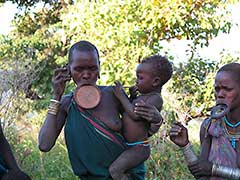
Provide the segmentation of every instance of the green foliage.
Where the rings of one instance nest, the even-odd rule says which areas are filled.
[[[220,31],[225,32],[229,32],[231,25],[227,18],[226,2],[217,0],[201,1],[178,1],[174,0],[162,1],[148,1],[144,0],[136,1],[132,0],[124,1],[108,1],[102,0],[98,1],[68,1],[49,1],[49,4],[35,10],[27,9],[23,13],[16,16],[13,23],[15,30],[6,37],[1,43],[0,50],[3,50],[4,56],[0,55],[0,59],[14,59],[16,54],[20,54],[30,48],[33,53],[31,58],[33,63],[38,64],[42,68],[40,72],[37,72],[38,78],[31,85],[31,89],[41,97],[48,99],[52,96],[51,85],[51,77],[54,69],[65,64],[67,60],[67,53],[70,45],[81,39],[86,39],[92,42],[99,48],[101,57],[101,80],[97,83],[102,84],[112,84],[114,80],[119,80],[126,85],[132,85],[134,81],[135,69],[137,63],[144,57],[157,53],[165,54],[161,50],[161,40],[170,40],[173,38],[193,40],[194,45],[208,45],[208,40],[216,36]],[[20,6],[32,6],[41,1],[11,1],[16,3]],[[39,108],[46,106],[45,99],[36,106]],[[17,56],[18,61],[23,63],[26,60],[21,56]],[[13,49],[17,51],[15,55],[10,53]],[[47,3],[46,0],[41,2]]]
[[[194,179],[187,168],[184,157],[183,156],[181,151],[169,141],[163,142],[159,142],[155,140],[153,145],[152,146],[151,156],[147,162],[146,163],[148,170],[147,179],[156,180],[170,180],[168,179],[175,180],[183,180],[181,179],[188,180],[192,180]]]
[[[185,63],[180,63],[178,67],[175,67],[175,70],[172,79],[168,88],[170,95],[167,101],[171,107],[177,114],[178,118],[187,121],[191,120],[193,118],[201,117],[205,115],[210,107],[214,105],[213,89],[214,79],[215,73],[218,68],[218,63],[209,60],[199,59],[192,59]]]

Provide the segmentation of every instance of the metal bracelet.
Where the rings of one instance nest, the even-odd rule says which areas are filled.
[[[192,148],[192,146],[190,142],[185,146],[181,148],[181,149],[186,160],[188,164],[190,164],[198,160],[198,158],[194,152]]]
[[[55,115],[57,115],[58,109],[48,109],[48,114]]]
[[[51,104],[54,103],[55,104],[59,104],[59,106],[61,102],[57,100],[53,99],[50,100]]]
[[[212,169],[212,175],[214,176],[218,176],[229,179],[234,180],[239,180],[240,178],[240,169],[227,167],[226,166],[222,166],[215,164],[213,164]]]
[[[50,102],[50,104],[48,108],[48,114],[57,115],[58,110],[60,105],[60,101],[54,100],[56,99],[51,99]]]

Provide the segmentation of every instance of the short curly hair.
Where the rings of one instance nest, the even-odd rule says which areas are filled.
[[[173,69],[172,65],[166,57],[159,55],[152,55],[154,56],[150,56],[145,58],[141,61],[142,65],[143,63],[147,63],[152,64],[153,70],[153,75],[159,77],[160,77],[161,81],[161,87],[170,79],[173,73]]]
[[[226,64],[220,68],[217,72],[217,73],[221,72],[225,71],[223,72],[227,72],[231,73],[232,76],[234,80],[235,80],[240,83],[240,63],[229,63],[227,64]]]
[[[79,51],[95,52],[94,51],[97,53],[98,60],[100,64],[99,58],[99,54],[98,50],[96,46],[90,42],[85,40],[80,40],[82,41],[77,42],[71,46],[70,51],[69,49],[68,61],[70,65],[72,62],[72,58],[73,52],[75,49]]]

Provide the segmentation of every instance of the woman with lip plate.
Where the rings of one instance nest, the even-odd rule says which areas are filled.
[[[82,180],[112,180],[108,170],[113,161],[127,148],[124,139],[121,135],[122,129],[122,124],[121,120],[122,108],[120,103],[114,94],[112,86],[97,86],[97,81],[100,77],[100,63],[98,49],[89,41],[82,40],[73,44],[69,51],[68,65],[63,68],[55,69],[53,77],[53,99],[51,99],[47,114],[44,122],[40,130],[38,139],[39,145],[39,149],[44,152],[50,151],[53,147],[60,133],[64,128],[64,135],[70,161],[74,174]],[[93,85],[99,89],[101,96],[100,102],[96,104],[89,109],[78,104],[79,100],[84,99],[83,97],[75,99],[74,93],[64,94],[66,84],[71,78],[78,87]],[[153,119],[153,123],[155,118],[161,118],[158,110],[152,105],[143,102],[136,105],[136,114],[141,117]],[[127,172],[131,177],[132,180],[140,180],[145,179],[145,174],[146,170],[143,162]]]
[[[215,78],[214,89],[215,97],[217,106],[225,107],[226,112],[221,116],[217,116],[212,112],[210,117],[204,120],[200,129],[200,136],[201,150],[199,158],[195,155],[189,142],[187,129],[179,122],[174,122],[170,132],[170,140],[181,148],[188,163],[188,167],[190,171],[196,179],[225,180],[223,179],[240,180],[240,63],[230,63],[223,66],[218,70]],[[215,111],[216,107],[212,109]]]

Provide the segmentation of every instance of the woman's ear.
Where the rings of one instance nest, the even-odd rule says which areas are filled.
[[[161,79],[158,77],[156,77],[153,79],[152,86],[156,87],[161,85]]]
[[[98,72],[98,79],[100,79],[100,72]]]
[[[67,71],[70,76],[71,77],[72,77],[71,74],[70,65],[68,63],[64,66],[67,68]]]

